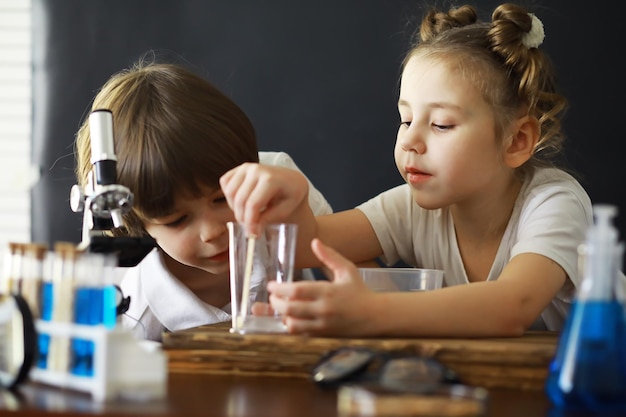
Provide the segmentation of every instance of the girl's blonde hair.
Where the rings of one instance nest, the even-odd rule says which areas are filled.
[[[416,42],[405,58],[404,64],[415,55],[430,57],[450,65],[481,91],[484,99],[492,106],[495,116],[497,137],[503,139],[505,129],[514,118],[519,117],[521,108],[538,120],[540,127],[540,137],[535,147],[532,158],[518,169],[519,175],[524,175],[538,166],[554,165],[554,156],[560,154],[564,138],[561,128],[560,120],[567,105],[566,99],[557,92],[553,68],[549,59],[538,47],[529,48],[523,43],[524,36],[530,32],[532,25],[532,16],[522,7],[512,4],[502,4],[495,9],[489,22],[479,22],[475,8],[467,5],[451,9],[446,12],[432,9],[424,16],[416,36]]]

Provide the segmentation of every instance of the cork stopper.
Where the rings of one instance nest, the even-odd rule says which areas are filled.
[[[54,248],[55,253],[62,258],[70,260],[74,260],[78,258],[78,257],[82,251],[78,249],[77,245],[71,242],[66,242],[60,241],[55,243]]]
[[[28,256],[32,256],[39,261],[44,259],[49,247],[46,243],[28,243],[23,245],[24,254]]]
[[[20,254],[24,252],[24,246],[26,245],[25,243],[17,242],[9,242],[8,244],[10,255],[15,255]]]

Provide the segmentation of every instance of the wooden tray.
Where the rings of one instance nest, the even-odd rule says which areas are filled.
[[[499,387],[529,390],[543,390],[549,364],[555,352],[558,341],[558,332],[530,332],[518,338],[449,339],[407,338],[388,339],[378,338],[364,339],[312,337],[293,335],[242,335],[229,333],[230,323],[221,323],[164,335],[163,346],[168,355],[170,372],[180,372],[279,376],[305,378],[310,378],[310,371],[324,353],[342,346],[361,346],[388,352],[399,352],[434,357],[455,371],[465,383],[488,388]]]

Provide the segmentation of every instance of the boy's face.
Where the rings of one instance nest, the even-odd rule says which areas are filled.
[[[401,124],[398,131],[395,152],[397,168],[411,188],[413,197],[417,204],[424,208],[431,209],[483,199],[505,179],[510,177],[511,173],[502,161],[501,147],[496,139],[494,113],[477,88],[465,79],[459,71],[451,71],[444,62],[418,55],[409,60],[403,72],[398,106]]]
[[[234,220],[234,216],[223,195],[221,189],[207,189],[203,196],[198,198],[189,198],[177,197],[174,211],[170,215],[145,221],[145,229],[157,242],[160,248],[175,260],[185,265],[201,269],[212,274],[223,274],[229,272],[229,241],[226,223]]]

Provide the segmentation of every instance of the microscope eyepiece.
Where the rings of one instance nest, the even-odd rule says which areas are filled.
[[[112,113],[110,110],[102,109],[100,110],[95,110],[91,113],[89,118],[91,141],[91,161],[94,167],[95,180],[97,185],[108,185],[116,183],[117,171],[117,159],[114,148],[113,123]]]

